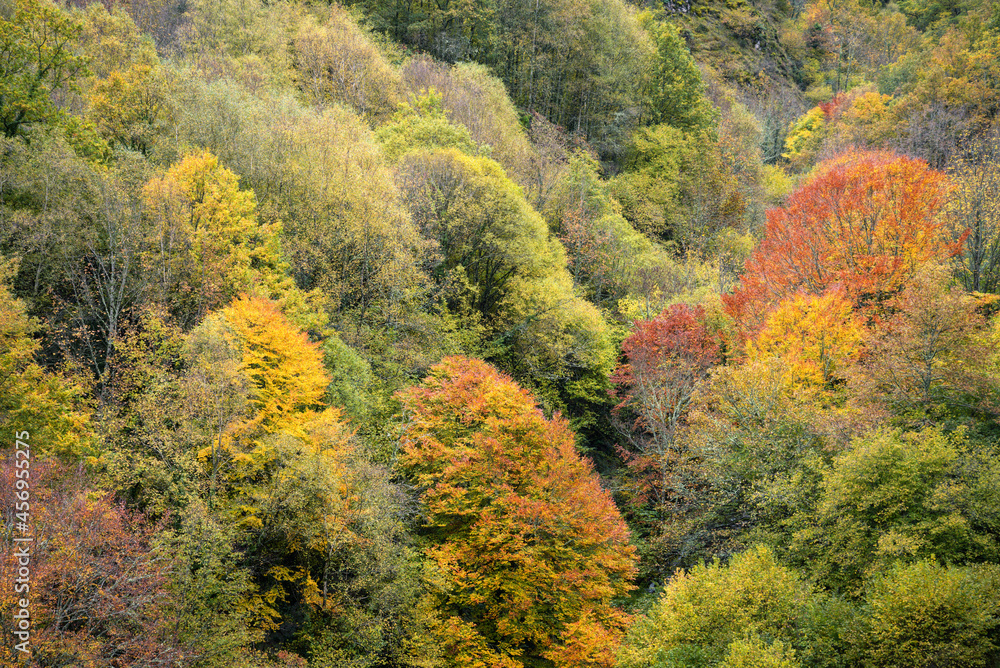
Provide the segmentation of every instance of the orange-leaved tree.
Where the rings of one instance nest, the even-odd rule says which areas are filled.
[[[756,330],[777,303],[799,290],[818,295],[838,282],[855,306],[871,314],[881,301],[902,289],[920,264],[932,259],[944,259],[957,253],[965,239],[955,243],[937,219],[949,187],[945,175],[929,168],[924,161],[884,152],[850,151],[819,166],[816,175],[790,197],[785,207],[768,210],[765,236],[746,263],[738,289],[724,297],[728,311],[746,332]]]
[[[601,488],[593,468],[575,452],[573,435],[563,417],[546,419],[529,393],[482,361],[452,356],[433,368],[423,383],[400,394],[407,416],[402,442],[401,463],[421,489],[426,532],[430,545],[426,553],[432,565],[442,619],[435,632],[452,665],[520,666],[523,659],[546,659],[557,666],[605,666],[613,664],[615,649],[628,617],[613,605],[614,599],[628,592],[635,569],[635,556],[627,528],[609,494]]]

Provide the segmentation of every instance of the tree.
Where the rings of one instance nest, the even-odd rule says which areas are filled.
[[[522,190],[507,178],[499,164],[485,157],[471,157],[453,148],[408,152],[401,162],[399,179],[404,196],[422,233],[433,245],[433,251],[425,255],[423,270],[436,282],[439,303],[481,333],[478,349],[526,383],[534,384],[550,407],[571,411],[572,416],[593,424],[593,404],[601,404],[614,353],[607,325],[596,307],[575,294],[562,243],[552,238],[542,217],[525,201]]]
[[[32,337],[39,329],[39,323],[27,316],[25,304],[14,297],[6,284],[14,272],[14,265],[10,261],[0,264],[0,425],[9,430],[26,430],[34,436],[38,444],[35,451],[39,454],[60,454],[72,457],[83,455],[92,437],[92,430],[79,387],[65,379],[44,370],[34,359],[40,348],[39,342]]]
[[[259,430],[270,433],[281,431],[296,434],[296,424],[321,407],[329,379],[323,367],[322,356],[318,344],[309,341],[307,335],[293,326],[273,301],[258,297],[241,295],[220,312],[226,326],[226,336],[240,360],[240,370],[250,384],[248,407],[250,415],[248,422],[240,427],[240,431],[253,432]]]
[[[377,130],[376,135],[381,143],[386,156],[391,161],[398,161],[408,151],[453,148],[471,156],[479,156],[482,151],[463,125],[453,123],[446,117],[442,104],[442,97],[432,87],[424,93],[416,96],[412,105],[408,103],[401,103],[398,110],[391,119]]]
[[[519,112],[509,96],[503,83],[485,66],[469,62],[460,63],[450,66],[425,56],[418,56],[407,61],[400,72],[411,99],[433,89],[440,97],[443,111],[453,125],[465,127],[476,145],[489,148],[489,155],[503,166],[509,177],[529,192],[537,181],[536,165],[539,158],[538,149],[529,140]],[[536,201],[529,195],[529,200],[538,208]]]
[[[834,458],[832,466],[823,473],[822,493],[815,510],[806,510],[791,524],[795,529],[789,550],[794,561],[809,569],[819,583],[852,596],[859,596],[865,579],[878,573],[887,573],[894,562],[908,563],[935,557],[943,563],[964,564],[997,560],[996,510],[989,506],[997,473],[990,450],[976,449],[966,442],[962,430],[948,436],[940,428],[929,427],[919,431],[881,430],[853,440],[850,450]]]
[[[30,475],[30,572],[29,592],[31,618],[30,645],[32,665],[47,668],[75,664],[139,666],[188,660],[189,655],[177,638],[172,638],[161,605],[166,599],[167,567],[152,545],[157,527],[116,503],[110,493],[90,488],[81,472],[31,457]],[[0,478],[3,482],[0,512],[7,522],[15,516],[15,471],[15,457],[7,455],[0,459]],[[19,567],[18,548],[22,545],[7,538],[0,545],[0,571],[7,582],[14,582]],[[0,628],[5,648],[13,648],[13,593],[10,587],[0,595],[3,618]],[[20,663],[24,656],[9,649],[10,667]],[[34,433],[28,442],[36,442]]]
[[[31,127],[54,120],[58,113],[50,95],[64,86],[73,85],[75,78],[85,71],[85,60],[73,52],[74,43],[81,30],[80,25],[48,0],[17,0],[12,20],[0,19],[0,121],[6,137],[25,136]]]
[[[904,424],[922,423],[930,419],[955,419],[964,416],[995,417],[1000,409],[996,396],[998,378],[996,372],[993,343],[989,339],[986,321],[979,311],[980,302],[956,286],[950,286],[951,272],[944,265],[926,265],[917,274],[909,285],[890,303],[895,313],[867,336],[868,353],[853,375],[853,385],[862,400],[887,406]]]
[[[745,331],[755,331],[778,302],[800,289],[817,296],[836,283],[840,283],[854,306],[869,314],[877,313],[880,303],[906,286],[920,264],[932,259],[943,260],[957,253],[961,244],[950,241],[938,217],[949,188],[944,175],[928,168],[925,162],[884,152],[849,152],[820,166],[815,176],[789,198],[786,207],[769,210],[765,235],[745,265],[738,289],[724,297],[727,310]]]
[[[719,666],[781,666],[814,665],[810,660],[822,659],[824,650],[842,653],[845,648],[835,636],[831,638],[810,619],[810,608],[820,608],[819,614],[844,617],[835,602],[819,594],[795,571],[779,564],[771,548],[758,546],[736,555],[727,566],[717,561],[679,572],[669,581],[649,612],[632,627],[619,653],[618,664],[621,668],[640,668],[653,665],[702,667]],[[799,665],[796,654],[806,659]],[[748,654],[758,656],[750,661]]]
[[[682,456],[676,443],[677,432],[686,414],[697,386],[720,359],[720,343],[706,326],[704,309],[681,304],[670,307],[654,319],[635,323],[635,330],[624,341],[621,348],[628,362],[619,366],[612,377],[621,400],[616,409],[635,419],[626,433],[632,446],[641,456],[633,464],[640,468],[650,468],[661,478],[650,485],[657,504],[662,505],[671,494],[673,474]]]
[[[386,61],[369,35],[355,24],[346,10],[334,4],[325,24],[318,25],[309,15],[300,23],[293,42],[293,55],[299,88],[311,104],[320,105],[341,102],[351,105],[360,114],[373,121],[383,119],[392,112],[401,95],[399,76]]]
[[[726,144],[708,130],[684,131],[665,123],[641,128],[632,134],[627,153],[626,169],[612,181],[612,192],[621,201],[623,214],[636,228],[686,249],[706,250],[722,230],[743,227],[747,201],[741,189],[747,187],[754,178],[745,172],[737,177],[736,170],[741,168],[731,144],[734,137],[729,125],[724,126]]]
[[[149,155],[157,148],[165,118],[171,113],[169,90],[170,83],[167,73],[158,65],[134,64],[123,71],[112,71],[106,77],[95,82],[90,95],[91,115],[95,120],[102,136],[129,149]]]
[[[559,257],[549,243],[545,222],[525,201],[517,186],[508,179],[498,164],[487,158],[468,156],[453,148],[412,153],[401,163],[399,180],[415,221],[424,235],[436,243],[436,251],[425,260],[427,273],[440,282],[460,265],[471,284],[474,307],[488,318],[496,314],[512,280],[516,277],[535,278],[552,272]]]
[[[170,305],[175,314],[185,325],[196,322],[256,283],[268,287],[281,272],[275,227],[258,223],[253,192],[239,189],[237,175],[220,165],[215,155],[206,151],[186,157],[171,167],[163,177],[150,180],[144,191],[147,214],[155,226],[146,259],[156,265],[154,283],[157,288],[159,300]]]
[[[926,668],[943,665],[989,666],[1000,654],[995,638],[1000,587],[1000,569],[994,564],[979,564],[968,566],[943,566],[928,558],[907,566],[899,565],[872,583],[867,598],[871,611],[864,623],[863,647],[867,664],[877,668]]]
[[[626,526],[590,466],[575,453],[573,436],[563,418],[545,419],[528,393],[482,361],[453,357],[434,367],[423,383],[400,394],[406,414],[400,463],[420,488],[429,559],[435,570],[434,582],[443,621],[437,636],[444,647],[479,652],[490,665],[520,665],[520,659],[547,658],[557,666],[580,665],[570,662],[585,656],[585,665],[611,665],[614,646],[626,619],[611,603],[628,590],[636,568]],[[453,653],[454,665],[466,665]]]
[[[444,4],[356,0],[351,4],[361,5],[375,27],[446,62],[474,61],[490,67],[504,81],[514,102],[521,108],[540,113],[553,122],[587,137],[604,156],[615,156],[646,105],[645,68],[652,58],[654,49],[649,35],[641,28],[632,9],[624,1],[600,2],[593,0],[482,1]]]
[[[978,292],[1000,292],[1000,145],[1000,136],[994,135],[975,141],[966,154],[956,157],[949,166],[949,173],[955,185],[947,206],[953,236],[958,238],[967,233],[966,241],[961,254],[955,256],[960,279],[967,290]]]
[[[646,29],[651,33],[657,49],[650,82],[652,117],[653,124],[665,124],[679,129],[687,133],[715,129],[719,118],[719,113],[705,96],[705,86],[700,73],[677,27],[670,23],[662,23],[650,17],[645,17]]]
[[[852,311],[852,305],[839,290],[833,289],[819,296],[798,293],[782,301],[770,314],[755,338],[747,342],[746,351],[749,362],[777,357],[782,359],[788,371],[787,385],[791,390],[817,389],[844,381],[849,368],[862,354],[863,329]]]

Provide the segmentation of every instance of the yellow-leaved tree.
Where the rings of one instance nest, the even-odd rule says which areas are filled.
[[[264,442],[266,435],[282,433],[306,440],[311,422],[327,420],[331,408],[324,409],[322,401],[329,379],[324,369],[318,344],[309,341],[308,336],[293,325],[273,300],[242,294],[226,307],[208,317],[189,337],[188,346],[191,363],[189,378],[195,386],[203,386],[204,392],[197,392],[210,406],[206,412],[214,416],[216,436],[211,445],[198,452],[200,457],[211,457],[213,480],[226,465],[233,467],[230,480],[238,480],[268,465],[272,456]]]
[[[147,216],[152,220],[154,228],[145,259],[155,274],[153,281],[157,297],[168,305],[173,315],[188,324],[196,322],[252,286],[274,284],[282,274],[277,225],[260,225],[257,218],[253,191],[240,189],[237,175],[224,167],[212,153],[204,151],[186,157],[170,168],[163,177],[151,179],[144,189]]]
[[[82,408],[81,390],[71,383],[41,368],[33,359],[40,345],[32,336],[39,325],[27,316],[25,305],[12,294],[6,284],[15,272],[14,262],[0,262],[0,426],[4,431],[4,443],[13,448],[13,433],[27,431],[31,437],[23,439],[30,444],[35,457],[50,453],[74,456],[80,455],[92,436],[88,413]]]
[[[843,371],[858,358],[862,350],[863,327],[859,319],[854,315],[851,303],[839,289],[832,289],[818,296],[800,292],[781,302],[769,316],[757,337],[747,343],[747,356],[751,362],[780,358],[785,364],[785,383],[794,391],[817,390],[843,378]]]

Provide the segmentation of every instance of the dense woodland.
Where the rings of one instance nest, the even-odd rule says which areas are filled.
[[[1000,6],[988,0],[544,0],[213,0],[0,0],[0,667],[693,668],[1000,667]],[[31,658],[16,650],[15,540],[25,519],[35,540],[30,576]],[[16,504],[25,468],[15,456],[15,433],[30,432],[30,518]]]

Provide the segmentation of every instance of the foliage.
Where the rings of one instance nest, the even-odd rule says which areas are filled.
[[[242,295],[221,311],[230,344],[240,359],[239,369],[251,385],[247,406],[252,417],[238,430],[296,433],[296,423],[310,416],[311,411],[319,407],[329,381],[322,364],[322,357],[317,345],[310,342],[305,334],[296,330],[271,300]]]
[[[481,361],[450,357],[434,368],[422,384],[400,395],[408,417],[404,429],[401,464],[420,487],[429,546],[425,553],[435,567],[440,614],[464,617],[465,623],[454,619],[440,628],[440,641],[448,646],[490,648],[489,665],[500,665],[513,659],[545,657],[558,666],[573,665],[584,657],[587,665],[611,665],[613,646],[627,619],[611,602],[628,591],[634,568],[634,550],[628,544],[628,530],[591,468],[575,453],[573,436],[562,418],[545,419],[528,393]],[[460,664],[468,649],[451,659]]]
[[[13,296],[7,284],[16,268],[9,260],[0,267],[0,342],[0,424],[11,433],[27,430],[35,439],[38,454],[58,454],[71,458],[79,457],[88,451],[93,433],[88,411],[83,400],[81,388],[70,380],[47,371],[35,361],[40,345],[32,336],[39,328],[39,323],[27,315],[24,303]]]
[[[76,77],[85,72],[85,59],[75,54],[74,43],[81,30],[80,24],[48,0],[18,0],[12,17],[0,17],[0,123],[6,137],[25,136],[35,125],[54,122],[60,114],[50,95],[66,86],[74,85]]]
[[[92,115],[98,119],[97,126],[102,135],[111,142],[119,144],[129,149],[148,154],[154,151],[159,140],[159,133],[164,117],[170,114],[169,103],[169,79],[161,68],[138,63],[123,72],[114,71],[94,84],[90,98]]]
[[[567,260],[574,284],[583,287],[588,300],[600,306],[616,307],[620,300],[640,291],[643,279],[659,265],[668,261],[667,253],[630,225],[619,212],[607,186],[601,181],[597,162],[582,152],[574,152],[563,175],[557,179],[547,199],[543,212],[551,228],[555,229],[567,252]]]
[[[400,83],[398,75],[385,60],[372,40],[350,17],[344,9],[334,4],[324,25],[309,17],[299,24],[293,47],[293,57],[300,91],[312,105],[323,105],[339,102],[350,105],[360,114],[372,120],[383,118],[391,112],[400,96]]]
[[[860,357],[862,350],[863,330],[853,313],[851,303],[836,289],[819,296],[798,293],[782,301],[770,314],[755,338],[747,342],[746,351],[748,361],[764,360],[773,357],[781,358],[789,374],[785,381],[791,390],[818,389],[845,380],[847,369]]]
[[[920,264],[932,259],[943,260],[955,254],[959,247],[947,238],[937,215],[944,203],[947,187],[944,175],[928,168],[925,162],[882,152],[850,152],[821,166],[810,180],[790,197],[785,207],[769,211],[765,236],[746,263],[739,288],[724,298],[729,313],[748,331],[756,330],[777,303],[800,289],[817,296],[837,282],[854,305],[870,315],[879,311],[880,303],[904,287]]]
[[[241,176],[259,200],[258,217],[269,227],[281,222],[281,246],[297,287],[314,294],[317,302],[338,320],[382,326],[409,319],[414,300],[426,283],[416,264],[415,255],[422,250],[419,238],[403,206],[390,171],[370,130],[355,114],[340,106],[310,111],[288,97],[252,94],[230,82],[188,82],[183,91],[185,102],[176,130],[186,142],[207,147]],[[348,343],[366,345],[365,336],[359,336]],[[414,328],[392,330],[398,335]],[[357,331],[343,326],[342,333]]]
[[[117,504],[109,493],[90,489],[81,470],[74,471],[60,465],[31,457],[29,469],[15,467],[15,457],[7,453],[2,460],[2,513],[6,527],[14,527],[16,511],[15,472],[29,470],[31,544],[27,543],[29,550],[30,589],[18,596],[10,585],[0,595],[3,620],[0,632],[4,639],[6,665],[14,666],[20,658],[13,650],[15,601],[23,596],[30,600],[30,650],[33,665],[51,667],[74,664],[138,666],[167,661],[183,661],[192,656],[176,637],[172,639],[163,604],[166,566],[152,545],[156,527]],[[11,540],[24,534],[10,529],[0,544],[0,570],[6,582],[13,584],[24,559],[16,554],[25,544]],[[34,446],[35,433],[27,441]]]
[[[856,374],[854,384],[859,398],[887,405],[903,424],[932,418],[937,420],[960,419],[965,415],[991,416],[996,414],[997,373],[992,363],[992,344],[988,338],[985,319],[980,313],[978,300],[950,284],[947,267],[928,265],[919,271],[907,288],[890,303],[896,313],[867,337],[868,357]]]
[[[955,185],[946,209],[953,235],[959,238],[968,231],[962,252],[956,256],[959,277],[966,290],[977,292],[1000,292],[1000,170],[997,137],[987,137],[974,144],[968,154],[956,157],[949,166],[949,174]]]
[[[410,150],[452,148],[472,156],[480,155],[480,150],[465,127],[460,125],[455,125],[446,118],[440,97],[434,89],[430,89],[424,94],[416,97],[414,105],[401,103],[397,112],[390,121],[379,128],[376,133],[388,160],[397,161]]]
[[[793,537],[792,550],[796,560],[809,568],[820,583],[857,596],[866,577],[887,570],[896,561],[907,563],[935,556],[943,562],[960,564],[996,560],[997,545],[991,528],[995,522],[993,511],[980,503],[984,489],[976,489],[993,483],[992,465],[980,458],[990,454],[968,450],[960,431],[951,437],[933,426],[918,432],[879,431],[853,441],[851,450],[835,458],[831,469],[823,474],[822,496],[812,517],[805,517]],[[961,482],[954,479],[957,471],[966,471]]]
[[[646,29],[650,31],[656,46],[656,56],[651,68],[650,80],[651,124],[665,124],[689,133],[703,130],[714,130],[718,121],[718,112],[705,96],[705,87],[699,71],[675,25],[661,22],[647,15],[644,21]]]
[[[822,142],[826,118],[821,108],[817,106],[807,112],[793,123],[785,139],[785,151],[781,156],[789,161],[794,169],[810,164]]]
[[[622,2],[597,2],[593,0],[540,0],[534,3],[503,2],[450,4],[356,1],[376,29],[447,62],[474,61],[490,67],[504,81],[515,104],[529,111],[537,111],[554,123],[585,135],[605,156],[617,154],[646,104],[645,71],[655,52],[651,38],[640,26],[632,9]]]
[[[540,151],[529,140],[519,112],[508,95],[503,83],[484,66],[468,62],[456,63],[453,67],[419,55],[407,61],[402,68],[401,75],[408,92],[411,106],[426,92],[433,90],[440,98],[442,109],[453,126],[466,128],[474,142],[502,166],[510,178],[524,188],[531,203],[539,208],[535,198],[546,188],[544,175],[540,174]]]
[[[731,228],[743,228],[747,205],[743,190],[753,182],[753,176],[747,173],[737,157],[744,150],[732,144],[739,140],[731,125],[724,126],[724,142],[707,130],[685,132],[666,124],[642,127],[632,135],[624,171],[611,182],[611,191],[621,202],[623,214],[635,228],[654,238],[658,237],[681,248],[709,251],[713,241]],[[751,183],[739,184],[737,171],[744,171],[740,176]]]
[[[217,157],[206,151],[188,156],[169,169],[163,178],[152,179],[144,189],[147,214],[156,227],[146,257],[157,265],[156,289],[162,301],[168,304],[176,316],[185,324],[196,322],[257,282],[266,285],[280,269],[276,248],[276,228],[258,223],[253,192],[239,189],[237,175],[219,164]]]
[[[635,329],[623,342],[621,347],[628,363],[619,366],[612,377],[621,400],[616,409],[634,417],[634,422],[628,430],[630,443],[641,456],[631,464],[639,471],[650,469],[661,476],[660,480],[651,483],[651,491],[658,503],[663,504],[671,488],[672,470],[681,456],[675,441],[699,382],[705,378],[712,366],[719,362],[719,342],[706,325],[704,308],[674,305],[650,321],[635,322]]]
[[[474,328],[483,323],[482,345],[486,355],[527,383],[536,385],[551,407],[570,409],[575,418],[582,413],[585,421],[594,421],[590,406],[602,402],[607,375],[614,360],[607,324],[594,306],[575,295],[562,244],[550,237],[544,221],[524,199],[522,191],[506,177],[499,165],[488,158],[469,156],[452,149],[408,153],[401,162],[399,181],[417,226],[433,245],[423,259],[423,269],[435,283],[441,304]],[[562,392],[546,380],[561,382]]]
[[[932,560],[922,560],[911,565],[895,567],[885,576],[874,581],[868,596],[871,612],[866,624],[865,644],[866,664],[874,667],[891,666],[921,667],[941,664],[979,666],[987,665],[996,660],[998,649],[995,641],[997,594],[999,572],[995,564],[985,564],[963,567],[941,565]]]
[[[34,646],[38,665],[347,666],[354,668],[468,666],[813,666],[991,665],[997,661],[996,576],[1000,476],[994,207],[1000,11],[988,1],[668,0],[652,12],[615,0],[353,0],[348,8],[288,0],[134,0],[70,7],[26,0],[0,1],[0,170],[0,254],[10,287],[0,292],[0,426],[33,434],[32,489]],[[8,502],[0,530],[0,571],[10,573],[17,516]],[[12,591],[0,591],[0,634],[10,643]],[[0,496],[17,487],[10,458],[0,469]]]
[[[755,547],[734,557],[728,565],[717,562],[697,566],[688,571],[681,571],[670,580],[648,614],[631,629],[619,654],[618,666],[625,668],[655,665],[685,667],[754,665],[797,666],[796,655],[795,647],[807,647],[817,639],[808,621],[808,607],[823,604],[823,598],[795,572],[777,563],[774,553],[767,547]]]

